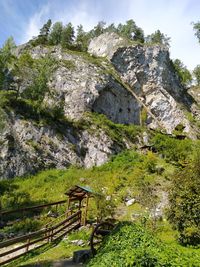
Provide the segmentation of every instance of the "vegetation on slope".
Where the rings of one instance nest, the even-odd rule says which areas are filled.
[[[184,252],[176,247],[170,246],[164,243],[159,240],[149,231],[142,226],[141,225],[128,222],[123,222],[117,226],[110,236],[107,237],[98,252],[96,256],[91,260],[87,266],[94,267],[107,267],[113,266],[118,267],[125,266],[129,267],[134,266],[156,266],[154,267],[163,266],[169,267],[174,266],[199,266],[200,258],[200,254],[193,252]]]

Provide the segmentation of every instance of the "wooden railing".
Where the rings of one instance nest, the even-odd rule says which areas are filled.
[[[25,235],[7,240],[0,243],[0,265],[3,265],[12,261],[20,257],[33,249],[38,248],[50,242],[57,241],[65,235],[78,228],[81,226],[81,211],[79,211],[66,218],[60,222],[52,226],[47,225],[42,229],[38,231]]]
[[[56,206],[56,210],[59,204],[60,205],[68,202],[66,201],[68,200],[61,200],[63,201],[59,201],[51,203],[39,205],[30,207],[26,207],[13,210],[0,210],[0,217],[2,220],[3,216],[4,216],[16,213],[20,213],[23,214],[28,211],[38,210],[43,209],[47,207],[54,206]]]

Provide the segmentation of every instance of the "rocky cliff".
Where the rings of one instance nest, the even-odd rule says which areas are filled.
[[[187,114],[194,112],[199,115],[197,106],[192,98],[181,85],[174,71],[166,48],[159,46],[151,46],[131,45],[117,35],[106,33],[93,40],[89,47],[89,53],[94,56],[62,49],[58,47],[45,47],[39,46],[35,47],[19,46],[14,53],[19,57],[26,48],[33,58],[37,59],[49,55],[59,61],[59,65],[48,79],[48,90],[42,104],[46,111],[59,106],[62,110],[65,119],[59,120],[51,117],[51,121],[47,120],[40,116],[30,115],[30,107],[17,105],[10,110],[3,109],[4,125],[1,129],[0,142],[0,177],[4,178],[25,175],[46,168],[64,168],[72,164],[88,167],[102,164],[108,160],[109,156],[143,141],[143,135],[142,131],[132,138],[119,126],[115,126],[114,122],[126,125],[138,125],[143,124],[150,128],[160,128],[171,134],[178,124],[182,124],[187,135],[195,138],[196,130],[187,118]],[[90,112],[103,114],[114,123],[109,125],[96,124],[88,115]],[[21,83],[21,91],[25,90],[26,84]]]
[[[195,116],[199,116],[200,113],[195,101],[193,98],[181,84],[174,70],[173,66],[169,57],[169,53],[166,47],[158,45],[153,46],[135,45],[129,45],[124,47],[121,38],[117,39],[117,35],[114,33],[110,34],[106,33],[92,40],[89,47],[89,53],[98,56],[107,57],[110,61],[124,82],[129,85],[130,90],[132,90],[142,103],[151,113],[148,111],[148,118],[146,122],[149,127],[156,128],[159,124],[167,133],[171,134],[178,124],[182,124],[184,126],[184,130],[189,136],[194,137],[196,129],[192,129],[193,125],[191,125],[187,118],[187,112],[191,112]],[[150,116],[152,112],[154,116]]]

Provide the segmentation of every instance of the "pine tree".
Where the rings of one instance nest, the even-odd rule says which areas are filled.
[[[71,48],[73,44],[74,38],[74,28],[72,24],[70,23],[68,23],[63,29],[61,39],[61,44],[63,48]]]
[[[49,35],[49,44],[53,45],[57,45],[62,42],[61,41],[61,40],[63,28],[62,22],[56,22],[52,27],[52,29]]]
[[[40,44],[46,44],[48,41],[48,36],[50,31],[51,25],[52,23],[50,18],[43,26],[40,30],[39,37],[38,35],[38,40]]]
[[[83,26],[82,25],[78,25],[77,29],[76,44],[78,50],[83,51],[87,51],[88,44],[89,40],[89,35],[83,30]]]
[[[146,43],[157,44],[165,45],[165,46],[169,47],[169,43],[171,38],[166,36],[166,35],[160,32],[160,30],[158,30],[156,31],[150,35],[149,34],[146,38]]]
[[[117,28],[118,33],[127,38],[131,40],[138,41],[142,43],[144,42],[144,33],[142,29],[136,25],[136,23],[131,19],[125,22],[127,23],[124,25],[120,23]]]

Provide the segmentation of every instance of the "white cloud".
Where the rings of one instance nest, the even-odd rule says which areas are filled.
[[[22,37],[20,42],[22,43],[26,42],[35,36],[36,36],[39,34],[39,30],[46,21],[50,10],[50,5],[48,4],[46,5],[45,5],[36,13],[29,19],[28,26],[26,24],[26,29]]]

